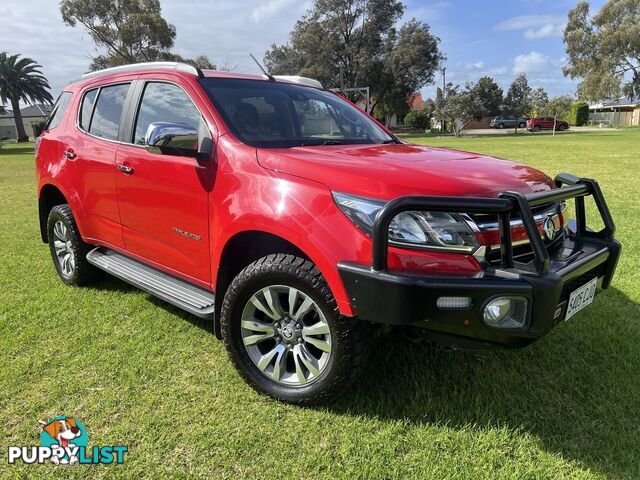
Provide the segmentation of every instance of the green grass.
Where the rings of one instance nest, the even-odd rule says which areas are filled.
[[[0,152],[0,375],[1,475],[6,478],[63,475],[67,477],[262,478],[625,478],[640,478],[640,141],[638,129],[577,134],[479,138],[412,138],[417,142],[481,152],[525,162],[552,174],[562,171],[598,178],[610,204],[624,249],[613,287],[595,300],[595,304],[527,349],[476,354],[439,352],[407,342],[397,334],[378,340],[364,378],[340,400],[323,408],[302,408],[281,404],[255,393],[238,377],[208,325],[114,279],[90,289],[68,288],[57,279],[47,249],[38,234],[32,145],[5,145]],[[37,421],[61,414],[75,415],[87,425],[90,445],[129,445],[125,465],[66,468],[64,473],[52,466],[6,465],[7,445],[38,445]]]

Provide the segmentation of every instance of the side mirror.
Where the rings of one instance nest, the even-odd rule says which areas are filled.
[[[210,148],[204,149],[205,151],[200,147],[208,145],[203,137],[203,142],[199,142],[199,137],[197,129],[189,125],[181,123],[163,122],[152,122],[148,128],[145,137],[145,149],[151,153],[184,156],[191,156],[204,159],[209,152]]]

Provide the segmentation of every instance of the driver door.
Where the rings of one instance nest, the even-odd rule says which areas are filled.
[[[213,161],[180,155],[176,152],[152,152],[145,148],[145,135],[150,124],[156,122],[168,122],[185,124],[199,130],[205,121],[189,94],[191,87],[179,77],[171,77],[170,82],[163,76],[163,80],[141,78],[142,86],[138,104],[134,106],[136,113],[133,118],[131,143],[121,145],[118,149],[116,160],[116,187],[125,248],[133,255],[182,277],[204,284],[211,283],[209,248],[208,194],[211,188]]]

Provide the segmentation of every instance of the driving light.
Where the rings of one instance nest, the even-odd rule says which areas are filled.
[[[410,247],[424,247],[428,248],[471,253],[480,245],[470,226],[459,214],[451,213],[420,211],[405,211],[395,216],[389,227],[389,242],[394,245]],[[387,202],[363,198],[339,193],[332,193],[338,206],[348,218],[366,234],[371,235],[374,222],[378,213]]]
[[[463,309],[467,309],[471,306],[472,302],[470,297],[439,297],[436,303],[438,308],[443,309],[450,309],[454,310]]]
[[[512,297],[502,296],[493,299],[484,307],[483,316],[485,324],[491,327],[504,328],[521,328],[526,324],[527,300],[523,297]]]

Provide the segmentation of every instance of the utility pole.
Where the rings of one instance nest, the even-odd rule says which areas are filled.
[[[446,105],[446,67],[442,67],[442,80],[443,84],[442,87],[442,91],[443,99]],[[442,119],[441,120],[441,133],[444,133],[445,129],[445,122],[444,118]]]

